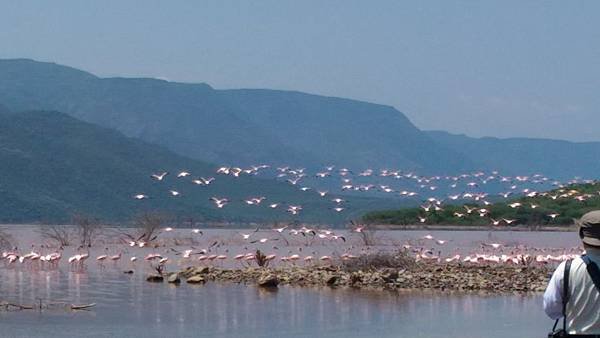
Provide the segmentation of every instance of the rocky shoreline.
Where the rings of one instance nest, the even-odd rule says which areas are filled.
[[[274,288],[280,285],[286,285],[304,287],[348,287],[360,289],[399,290],[430,290],[499,293],[513,293],[544,292],[550,276],[550,271],[547,267],[529,266],[513,266],[446,264],[418,264],[404,269],[392,268],[382,268],[366,271],[358,270],[354,271],[344,270],[335,266],[292,267],[270,268],[249,267],[242,269],[228,269],[210,266],[198,267],[189,267],[179,271],[165,274],[148,276],[147,281],[159,282],[180,283],[182,279],[191,284],[202,284],[206,282],[230,282]]]

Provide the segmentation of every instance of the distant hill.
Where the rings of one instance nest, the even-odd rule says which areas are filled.
[[[371,167],[416,170],[423,173],[454,173],[476,167],[470,158],[435,142],[426,134],[417,129],[403,114],[392,107],[345,99],[276,90],[216,90],[205,84],[185,84],[152,79],[100,78],[86,72],[55,64],[19,59],[15,60],[0,60],[0,101],[15,111],[40,109],[62,111],[83,120],[118,130],[126,135],[161,145],[180,154],[213,163],[243,165],[266,163],[314,168],[332,164],[360,169]]]
[[[197,221],[303,221],[340,222],[372,208],[377,204],[386,203],[376,199],[356,199],[347,213],[338,214],[329,209],[332,203],[328,200],[303,192],[287,184],[245,176],[236,179],[230,176],[216,176],[214,165],[191,159],[175,154],[165,148],[124,136],[118,132],[79,121],[65,114],[55,112],[32,111],[16,114],[0,113],[0,219],[0,223],[15,222],[67,222],[73,213],[82,213],[95,216],[110,222],[126,222],[136,215],[145,211],[160,211],[180,219],[193,219]],[[268,202],[283,202],[303,205],[304,209],[299,217],[293,217],[281,209],[272,210],[264,206],[257,207],[244,205],[242,199],[265,195]],[[183,169],[190,171],[194,176],[217,177],[213,184],[204,187],[192,184],[190,178],[176,178],[174,174]],[[220,211],[208,200],[211,196],[228,197],[233,202]],[[164,170],[172,172],[162,183],[150,179],[150,174]],[[134,200],[132,196],[139,193],[149,194],[150,199],[141,201]],[[170,189],[181,191],[182,197],[172,197],[169,193]]]
[[[439,212],[432,209],[428,212],[421,208],[416,207],[391,210],[373,211],[363,216],[363,221],[368,223],[402,225],[414,224],[435,225],[493,225],[493,220],[499,222],[498,226],[508,226],[522,225],[535,226],[548,225],[552,226],[565,225],[571,225],[584,214],[591,211],[600,209],[600,184],[596,183],[571,185],[541,193],[533,197],[522,196],[499,201],[489,206],[472,203],[445,205]],[[488,210],[482,215],[477,211],[481,209]],[[421,216],[426,221],[420,222]],[[510,225],[505,220],[511,221]],[[471,213],[467,212],[472,209]]]
[[[352,100],[287,91],[242,89],[236,90],[216,90],[206,84],[190,84],[143,78],[100,78],[92,74],[66,66],[23,59],[0,60],[0,101],[11,111],[44,110],[61,111],[82,120],[120,131],[125,135],[163,146],[181,155],[210,163],[246,166],[263,163],[304,167],[315,169],[331,164],[356,170],[368,168],[393,168],[425,174],[447,175],[476,170],[498,170],[505,175],[527,175],[537,172],[563,180],[575,176],[598,178],[600,171],[600,143],[574,143],[555,140],[475,138],[435,131],[424,132],[415,127],[403,114],[392,107]]]
[[[428,131],[427,134],[435,141],[465,156],[469,156],[478,162],[480,167],[507,173],[530,174],[534,171],[538,171],[548,176],[561,179],[568,179],[577,176],[588,178],[600,178],[600,142],[579,143],[555,140],[541,139],[519,138],[500,139],[491,137],[477,138],[468,137],[463,135],[456,135],[441,131]]]

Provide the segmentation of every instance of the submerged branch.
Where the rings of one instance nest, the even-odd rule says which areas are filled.
[[[50,301],[45,303],[39,298],[39,303],[34,305],[28,305],[4,301],[0,301],[0,310],[10,311],[31,310],[41,310],[45,308],[48,309],[55,306],[61,307],[65,309],[76,310],[86,310],[96,306],[96,303],[84,304],[74,304],[66,302],[52,302]]]

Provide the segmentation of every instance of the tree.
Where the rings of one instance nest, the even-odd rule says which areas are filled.
[[[154,212],[148,212],[140,215],[135,218],[134,223],[138,229],[139,233],[136,237],[140,240],[146,242],[150,242],[156,239],[157,234],[166,222],[166,217],[160,213]]]
[[[80,240],[80,245],[86,247],[91,247],[95,241],[102,232],[102,226],[99,220],[90,217],[82,214],[77,214],[73,216],[73,222],[76,226],[78,236]]]
[[[57,242],[61,246],[65,247],[71,245],[71,232],[69,227],[62,225],[41,225],[39,231],[42,237],[42,238],[52,240]]]

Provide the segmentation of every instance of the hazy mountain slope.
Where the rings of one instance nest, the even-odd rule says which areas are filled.
[[[323,164],[330,163],[358,168],[379,167],[414,168],[432,172],[443,172],[454,171],[469,164],[469,160],[435,143],[414,126],[404,115],[392,107],[345,99],[313,95],[297,92],[286,92],[270,90],[244,90],[219,90],[219,95],[234,108],[240,118],[246,122],[264,126],[272,126],[271,131],[284,145],[297,151],[308,149]]]
[[[337,214],[330,209],[331,202],[303,192],[286,184],[246,176],[236,179],[229,176],[218,176],[214,174],[215,166],[177,155],[164,148],[126,137],[117,132],[79,121],[65,114],[39,111],[14,114],[0,114],[0,212],[0,222],[67,221],[73,213],[80,212],[94,215],[108,221],[126,221],[136,214],[150,210],[158,210],[178,217],[192,217],[197,220],[217,220],[240,221],[265,220],[302,220],[341,221],[350,215],[365,212],[364,205],[373,204],[376,200],[358,199],[350,214]],[[305,206],[300,218],[290,216],[283,209],[271,210],[265,206],[255,207],[245,205],[242,200],[250,197],[265,195],[272,202],[284,201],[291,204],[300,204]],[[155,182],[149,177],[150,173],[165,170],[175,173],[183,168],[198,176],[216,176],[215,182],[206,188],[192,184],[190,178],[178,179],[173,175],[167,176],[164,182]],[[207,199],[212,196],[229,197],[233,202],[222,210],[217,210]],[[141,201],[134,200],[131,196],[138,193],[148,194],[152,199]],[[182,193],[181,197],[174,198],[169,195],[168,189],[175,189]]]
[[[291,92],[264,90],[215,90],[205,84],[181,84],[152,79],[99,78],[90,74],[59,65],[28,60],[0,60],[0,100],[13,110],[34,109],[60,110],[86,121],[117,129],[127,135],[163,145],[181,154],[215,163],[252,164],[261,162],[316,167],[331,163],[360,168],[367,166],[417,169],[426,172],[455,172],[473,166],[468,158],[437,144],[419,130],[400,112],[390,107],[357,101]]]
[[[564,179],[580,176],[586,178],[598,178],[600,174],[600,142],[580,143],[543,139],[514,138],[506,139],[501,139],[489,137],[479,138],[473,138],[462,135],[456,135],[441,131],[429,131],[429,136],[437,142],[465,155],[478,160],[481,167],[499,170],[506,173],[525,174],[530,174],[534,171],[557,178]]]

